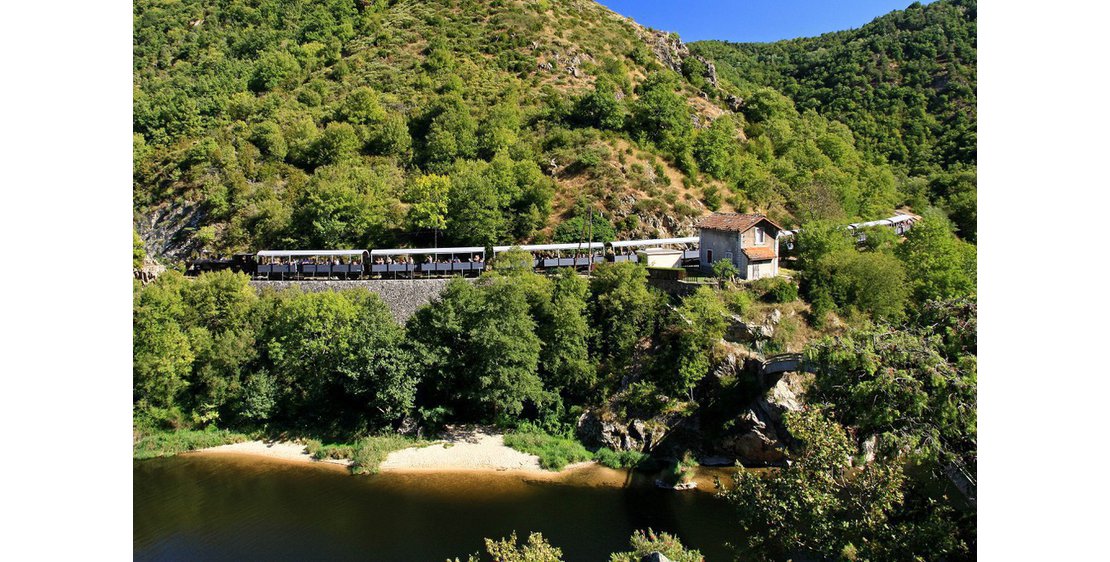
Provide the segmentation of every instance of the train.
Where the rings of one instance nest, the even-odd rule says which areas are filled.
[[[532,255],[532,268],[541,272],[571,268],[582,270],[607,262],[636,262],[640,260],[639,250],[648,248],[675,247],[682,252],[680,260],[683,265],[697,265],[699,237],[684,237],[619,241],[545,244],[424,248],[302,250],[264,250],[253,253],[238,253],[229,258],[195,260],[187,264],[186,275],[195,276],[205,272],[228,270],[244,273],[257,280],[305,280],[437,277],[453,275],[478,276],[489,267],[489,259],[516,247]]]

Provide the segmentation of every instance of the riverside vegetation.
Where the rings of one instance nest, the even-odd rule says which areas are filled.
[[[975,3],[943,0],[884,16],[858,30],[765,45],[693,44],[689,54],[676,36],[644,28],[587,1],[186,1],[170,3],[135,3],[134,69],[135,261],[152,257],[170,264],[203,251],[222,254],[268,247],[363,247],[444,242],[478,244],[577,239],[592,213],[597,239],[675,234],[707,210],[756,210],[801,230],[790,253],[793,277],[740,285],[721,267],[719,286],[674,299],[650,288],[645,269],[632,264],[603,265],[591,277],[535,275],[522,256],[508,252],[476,284],[455,279],[438,299],[399,326],[378,297],[365,291],[256,293],[241,274],[211,273],[190,281],[172,269],[134,292],[134,381],[135,457],[145,458],[261,436],[304,439],[315,456],[352,458],[358,472],[372,472],[389,451],[419,443],[396,432],[405,426],[433,433],[448,423],[491,423],[504,427],[509,446],[538,455],[547,469],[590,458],[609,466],[637,466],[646,461],[639,452],[586,449],[575,437],[575,422],[586,409],[603,408],[627,419],[714,412],[708,433],[727,427],[753,382],[709,376],[730,350],[723,339],[734,315],[752,323],[774,308],[796,310],[761,348],[765,354],[801,350],[816,371],[802,411],[787,416],[791,464],[757,477],[743,472],[724,497],[737,505],[737,545],[745,558],[781,559],[793,556],[855,560],[962,559],[974,556],[975,516],[937,490],[949,465],[974,468],[976,459]],[[924,217],[903,240],[880,228],[858,242],[836,225],[883,215],[908,204]],[[521,546],[514,536],[487,544],[495,559],[557,560],[559,551],[534,534]],[[637,534],[625,561],[658,549],[674,560],[700,559],[664,535]]]

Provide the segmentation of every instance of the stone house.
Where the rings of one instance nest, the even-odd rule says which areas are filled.
[[[751,280],[776,276],[778,272],[779,250],[777,237],[782,227],[761,214],[715,213],[699,220],[694,226],[699,229],[699,254],[702,272],[711,273],[714,262],[724,259],[730,260],[736,267],[741,278]]]

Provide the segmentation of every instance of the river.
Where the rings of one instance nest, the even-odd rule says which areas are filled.
[[[737,540],[729,506],[709,492],[677,492],[654,489],[639,476],[623,488],[590,483],[595,479],[588,471],[573,484],[494,473],[384,473],[369,477],[349,475],[344,468],[327,465],[299,465],[254,457],[186,455],[172,458],[134,461],[134,558],[140,560],[417,560],[440,561],[481,551],[484,537],[501,538],[516,529],[519,538],[538,530],[554,545],[562,549],[566,560],[607,560],[609,553],[626,549],[633,530],[651,528],[676,534],[689,547],[700,549],[709,561],[732,558],[724,543]],[[612,480],[615,472],[597,466],[598,480]]]

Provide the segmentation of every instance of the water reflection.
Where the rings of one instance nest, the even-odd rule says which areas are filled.
[[[639,474],[629,481],[625,473],[598,467],[575,474],[573,485],[533,477],[483,473],[387,473],[371,477],[352,477],[342,468],[324,465],[299,466],[252,457],[183,457],[134,462],[134,546],[136,560],[307,560],[440,560],[479,551],[483,538],[542,531],[551,543],[562,548],[567,560],[604,560],[612,552],[625,548],[632,530],[649,527],[677,534],[688,545],[700,549],[711,561],[729,558],[723,542],[733,541],[730,508],[707,492],[676,493],[644,486]],[[628,488],[606,486],[615,479],[627,482]]]

